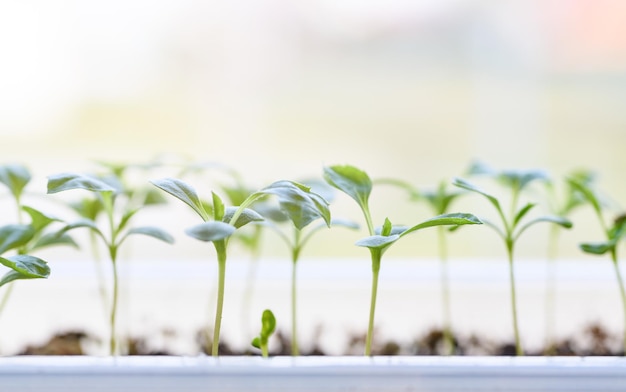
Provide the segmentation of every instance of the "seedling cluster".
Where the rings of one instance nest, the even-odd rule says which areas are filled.
[[[245,183],[239,174],[220,165],[179,164],[173,177],[154,177],[152,171],[168,169],[168,163],[154,162],[144,165],[127,165],[99,163],[99,169],[93,173],[69,173],[53,174],[48,177],[47,194],[54,194],[70,190],[82,196],[79,200],[46,195],[69,207],[66,212],[74,217],[61,219],[22,202],[31,175],[25,166],[12,164],[0,166],[0,181],[8,192],[16,211],[13,221],[0,226],[0,263],[9,269],[0,280],[3,292],[0,302],[0,315],[10,295],[13,280],[47,278],[50,274],[48,263],[32,254],[48,246],[69,246],[78,248],[80,242],[71,237],[77,228],[89,232],[91,251],[100,280],[99,285],[103,308],[108,317],[108,347],[111,355],[123,354],[117,331],[117,312],[119,301],[119,273],[120,249],[132,236],[141,235],[172,244],[175,237],[161,228],[152,226],[133,226],[134,218],[152,207],[166,208],[168,199],[176,198],[202,219],[200,223],[188,226],[184,233],[199,241],[211,243],[215,252],[218,270],[215,317],[207,328],[213,335],[209,352],[218,357],[224,301],[227,292],[227,266],[231,240],[235,239],[252,253],[252,260],[262,261],[261,240],[263,232],[277,236],[287,245],[291,263],[291,354],[300,355],[297,330],[297,266],[305,247],[319,231],[341,227],[355,231],[354,245],[368,249],[371,263],[371,293],[364,354],[372,355],[379,275],[383,257],[397,241],[424,229],[437,228],[441,268],[441,302],[443,331],[448,355],[455,353],[451,319],[448,261],[448,234],[464,226],[464,230],[481,230],[480,225],[492,229],[500,239],[509,269],[510,308],[516,355],[524,355],[518,318],[515,272],[515,252],[521,235],[539,223],[551,224],[553,228],[548,243],[548,264],[554,274],[554,261],[557,257],[558,229],[570,229],[574,225],[568,217],[574,209],[590,206],[597,216],[605,240],[581,244],[582,251],[593,254],[609,254],[615,271],[622,301],[624,318],[624,346],[626,350],[626,291],[619,266],[618,246],[626,234],[626,215],[622,214],[607,224],[608,206],[594,185],[594,177],[588,172],[573,172],[560,185],[541,170],[497,170],[483,164],[473,164],[466,173],[448,181],[442,181],[434,190],[422,189],[403,179],[391,178],[372,179],[364,170],[350,165],[332,165],[323,168],[317,181],[296,181],[280,179],[258,188]],[[433,214],[415,223],[394,224],[383,210],[381,225],[376,226],[370,207],[370,199],[375,192],[393,186],[408,192],[410,202],[428,204]],[[188,181],[189,176],[209,170],[220,170],[234,185],[219,184],[204,198]],[[363,218],[364,236],[356,222],[336,217],[332,206],[337,191],[355,201]],[[260,334],[252,339],[252,345],[268,357],[270,337],[279,325],[271,310],[264,310]],[[457,211],[456,206],[464,199],[483,198],[495,211],[496,219],[486,218],[483,211]],[[549,279],[546,293],[546,337],[551,342],[552,321],[549,316],[554,312],[553,283]],[[103,248],[108,259],[112,278],[108,283],[100,263],[100,253]],[[492,181],[499,193],[489,192],[475,184],[479,180]],[[253,274],[246,290],[253,296]],[[543,208],[551,213],[532,215]]]

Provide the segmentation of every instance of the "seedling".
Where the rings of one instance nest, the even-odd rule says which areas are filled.
[[[554,349],[555,309],[555,298],[556,262],[558,255],[559,236],[562,229],[559,225],[552,225],[548,238],[546,284],[545,317],[546,354],[550,355],[554,353]],[[584,195],[573,186],[569,181],[565,181],[565,186],[562,193],[558,194],[554,181],[549,180],[544,182],[548,193],[548,204],[551,211],[554,215],[566,218],[576,209],[587,202]],[[585,185],[589,186],[595,181],[595,175],[588,171],[581,170],[571,173],[568,177],[580,182]]]
[[[17,235],[18,242],[25,241],[16,250],[18,254],[23,255],[29,254],[41,248],[58,245],[69,245],[76,246],[76,243],[66,234],[59,235],[58,231],[53,231],[47,230],[50,224],[61,220],[45,214],[37,209],[23,205],[22,200],[22,196],[26,187],[31,182],[31,175],[28,169],[24,166],[16,164],[0,165],[0,183],[4,184],[10,192],[16,207],[18,225],[14,225],[4,226],[4,228],[14,228],[17,232],[13,234],[9,231],[3,230],[4,235]],[[13,284],[9,284],[4,292],[0,305],[0,314],[2,313],[10,297],[13,288]],[[31,220],[30,225],[24,225],[23,212],[27,213]]]
[[[110,354],[114,355],[118,354],[116,327],[116,323],[118,300],[118,274],[117,265],[119,250],[121,246],[130,235],[143,235],[155,238],[168,243],[174,243],[174,238],[162,229],[150,226],[128,228],[132,219],[141,208],[130,209],[126,208],[118,213],[115,204],[123,194],[123,189],[97,178],[81,174],[63,173],[48,177],[48,193],[52,194],[68,190],[81,189],[93,192],[101,204],[108,223],[108,228],[101,228],[95,220],[86,218],[67,225],[62,231],[66,232],[78,228],[86,228],[100,238],[108,251],[109,259],[111,263],[113,279],[112,295],[109,320],[110,332],[109,346]],[[108,231],[108,235],[104,233]]]
[[[310,225],[306,232],[293,225],[293,234],[291,237],[280,229],[279,226],[268,221],[263,222],[273,229],[287,245],[290,251],[292,264],[291,285],[291,314],[292,318],[291,345],[291,352],[293,357],[299,355],[299,346],[297,336],[297,266],[302,250],[305,245],[315,233],[329,226],[326,222],[321,223],[312,227]],[[354,229],[358,229],[358,225],[350,221],[339,219],[332,219],[330,223],[331,228],[336,226]],[[279,221],[288,220],[287,216],[279,217],[275,213],[269,215],[270,219]],[[326,200],[329,201],[329,197],[324,194]]]
[[[435,191],[421,191],[405,181],[393,179],[382,179],[373,182],[376,184],[386,184],[396,186],[407,191],[412,201],[418,201],[425,200],[435,215],[442,215],[448,213],[451,203],[464,193],[448,191],[448,184],[445,180],[441,182]],[[450,298],[448,262],[448,250],[446,232],[446,226],[440,226],[437,228],[438,240],[438,250],[441,269],[441,280],[443,320],[443,335],[446,348],[445,353],[449,355],[453,354],[455,349],[451,323]]]
[[[576,190],[582,194],[585,199],[592,207],[597,217],[605,236],[606,240],[602,242],[586,243],[580,244],[580,249],[586,253],[597,255],[601,255],[609,253],[617,279],[621,297],[624,317],[623,346],[624,353],[626,353],[626,291],[619,266],[618,249],[619,242],[626,234],[626,214],[622,214],[615,218],[611,226],[607,225],[603,213],[603,206],[597,193],[591,188],[590,184],[586,183],[579,178],[568,178],[569,184]]]
[[[218,290],[216,314],[213,332],[212,355],[218,356],[219,342],[224,296],[225,274],[227,255],[227,246],[230,238],[238,229],[251,222],[263,221],[263,217],[249,207],[257,200],[272,195],[277,197],[281,209],[299,230],[320,217],[330,225],[330,213],[327,202],[320,196],[315,193],[311,192],[310,188],[298,183],[290,181],[278,181],[250,195],[237,207],[226,207],[218,195],[212,192],[212,210],[213,220],[198,196],[194,188],[179,179],[167,178],[153,181],[152,184],[182,201],[193,209],[202,219],[204,223],[187,229],[185,233],[196,239],[207,242],[212,242],[216,250],[218,262]]]
[[[263,311],[261,320],[262,324],[259,336],[255,337],[251,342],[252,346],[262,351],[262,356],[266,359],[269,355],[268,344],[270,336],[274,333],[276,325],[276,320],[274,315],[271,310],[267,309]]]
[[[372,284],[369,319],[365,349],[365,355],[370,357],[374,327],[374,323],[379,273],[382,256],[391,245],[401,238],[413,232],[429,227],[448,225],[457,226],[468,224],[481,224],[480,220],[470,214],[455,213],[437,216],[412,227],[398,226],[394,227],[387,218],[382,228],[377,234],[373,226],[369,206],[369,198],[372,188],[372,183],[369,177],[364,171],[349,165],[337,165],[324,168],[324,178],[331,185],[345,193],[356,201],[364,215],[370,236],[356,242],[357,246],[367,247],[370,251],[372,266]]]
[[[566,228],[572,228],[572,223],[565,218],[549,215],[537,217],[522,225],[523,218],[537,205],[533,203],[529,203],[518,209],[518,201],[521,191],[529,184],[536,180],[545,179],[545,173],[538,171],[502,171],[497,176],[500,182],[511,189],[511,197],[510,214],[506,216],[498,199],[485,191],[465,180],[457,178],[453,181],[454,185],[483,196],[494,206],[501,220],[502,228],[490,221],[482,219],[485,224],[495,230],[505,243],[508,258],[510,287],[510,293],[516,354],[524,355],[519,335],[514,272],[514,251],[516,242],[522,234],[530,227],[540,222],[550,222]]]

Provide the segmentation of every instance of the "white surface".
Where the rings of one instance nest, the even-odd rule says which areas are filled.
[[[122,391],[297,391],[503,391],[623,391],[626,384],[626,358],[575,358],[447,357],[379,357],[373,358],[357,357],[277,357],[266,360],[258,357],[234,357],[215,359],[207,357],[130,357],[108,358],[78,357],[17,357],[13,358],[0,358],[0,374],[3,392],[88,390],[105,392]]]

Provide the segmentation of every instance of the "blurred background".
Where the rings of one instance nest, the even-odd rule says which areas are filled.
[[[600,173],[600,186],[617,202],[626,198],[624,175],[626,136],[626,4],[618,0],[524,1],[446,0],[410,1],[406,0],[326,1],[132,1],[113,0],[106,2],[4,1],[0,7],[0,136],[3,162],[25,162],[45,186],[45,176],[60,171],[89,171],[91,161],[144,162],[160,154],[181,154],[191,160],[220,162],[237,170],[257,188],[279,179],[319,176],[324,165],[349,163],[364,169],[373,177],[399,177],[421,187],[435,187],[440,180],[462,174],[472,160],[479,159],[498,168],[544,168],[556,179],[574,168],[589,168]],[[381,210],[391,196],[374,192],[381,205],[373,211],[377,223],[393,213]],[[478,254],[466,240],[467,251]]]
[[[62,171],[90,172],[94,160],[142,163],[164,154],[199,162],[217,162],[235,169],[257,189],[279,179],[298,179],[320,176],[324,165],[353,164],[375,177],[397,177],[423,188],[433,188],[443,179],[461,175],[476,158],[500,169],[545,169],[561,186],[560,178],[572,169],[587,168],[599,173],[598,186],[608,194],[617,212],[626,199],[625,163],[626,129],[626,2],[615,0],[542,0],[498,1],[476,0],[351,0],[339,1],[235,0],[226,2],[192,0],[78,1],[7,1],[0,3],[0,131],[1,163],[16,162],[28,165],[36,177],[30,192],[45,192],[45,176]],[[183,205],[144,218],[156,224],[166,222],[180,243],[175,247],[142,243],[133,250],[146,258],[210,258],[205,245],[183,236],[182,229],[199,222]],[[416,223],[433,215],[425,206],[413,206],[403,192],[381,187],[372,193],[372,212],[379,225],[387,215],[396,223]],[[504,249],[493,233],[468,229],[456,234],[450,244],[453,258],[504,258]],[[320,234],[320,240],[308,247],[306,256],[367,258],[365,251],[351,244],[364,234],[339,230]],[[576,243],[603,239],[591,210],[583,209],[573,217],[578,229],[562,236],[561,256],[569,258],[588,258],[577,249]],[[437,257],[434,233],[424,233],[422,242],[396,246],[388,257]],[[547,228],[537,228],[536,233],[527,233],[518,253],[525,258],[544,259]],[[483,215],[491,208],[483,199],[467,197],[454,208]],[[345,217],[363,221],[353,201],[339,195],[334,210]],[[265,247],[264,254],[280,258],[289,255],[282,245]],[[210,174],[194,183],[207,196],[210,189]],[[63,251],[64,258],[85,258],[85,253]]]

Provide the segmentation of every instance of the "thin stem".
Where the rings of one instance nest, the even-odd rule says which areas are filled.
[[[447,245],[444,226],[438,226],[439,258],[440,256],[441,278],[442,299],[443,319],[443,332],[445,344],[445,354],[450,355],[454,353],[454,339],[452,335],[451,324],[450,293],[449,288],[448,263]]]
[[[515,341],[516,355],[523,356],[524,354],[521,344],[519,333],[518,324],[517,314],[516,295],[514,274],[513,251],[513,241],[507,241],[507,250],[509,266],[510,288],[511,306],[512,308],[513,324]]]
[[[617,252],[615,246],[611,251],[611,255],[612,261],[615,271],[620,291],[622,302],[624,317],[623,345],[624,355],[626,355],[626,292],[621,274],[618,263]]]
[[[380,267],[381,255],[382,257],[380,250],[376,249],[370,249],[372,262],[372,286],[370,306],[370,310],[368,328],[366,339],[365,352],[365,356],[370,356],[372,355],[371,351],[372,341],[374,330],[374,324],[376,303],[378,282],[379,271]]]
[[[219,352],[219,342],[224,296],[225,274],[227,253],[224,240],[213,241],[218,257],[218,292],[216,313],[214,325],[212,349],[212,356],[217,357]]]
[[[118,298],[118,283],[117,260],[117,248],[114,246],[110,246],[110,255],[112,264],[113,278],[113,294],[110,317],[110,332],[111,330],[109,346],[110,350],[110,355],[117,355],[117,349],[116,326],[116,318]]]
[[[299,351],[297,335],[297,299],[296,295],[297,291],[296,289],[297,265],[300,249],[298,245],[295,246],[292,252],[292,266],[291,289],[292,332],[291,341],[291,356],[299,356]],[[295,229],[296,237],[295,243],[298,244],[299,240],[299,230]]]
[[[266,343],[261,343],[262,358],[263,357],[265,358],[269,357],[269,353],[268,344]]]
[[[369,235],[374,235],[374,228],[372,220],[370,210],[369,212],[369,207],[367,203],[363,203],[361,206],[365,217],[368,229]]]
[[[548,246],[546,269],[546,295],[545,318],[545,342],[546,352],[549,356],[554,354],[554,341],[555,319],[555,311],[556,293],[555,289],[556,283],[556,262],[558,251],[558,240],[560,229],[557,225],[553,225],[550,230]]]

